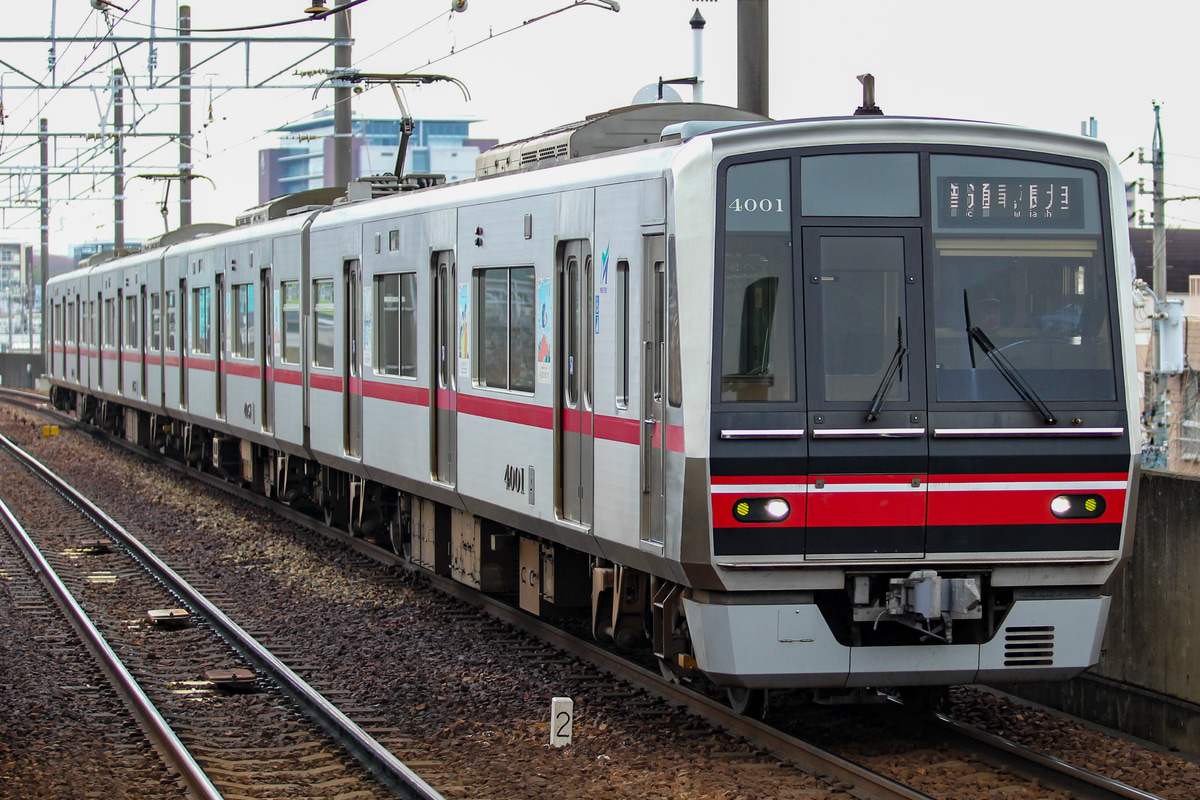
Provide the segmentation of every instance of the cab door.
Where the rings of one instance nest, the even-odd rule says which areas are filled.
[[[561,244],[559,260],[559,280],[561,295],[559,350],[565,356],[559,360],[558,402],[559,414],[559,484],[560,512],[562,518],[587,526],[592,522],[594,432],[592,355],[593,351],[592,314],[593,291],[591,251],[587,241],[573,240]]]
[[[642,541],[661,543],[665,540],[666,516],[665,483],[666,443],[666,424],[664,412],[665,388],[667,384],[667,275],[663,235],[644,237],[645,263],[643,288],[642,341],[642,421],[640,438],[642,487]]]
[[[809,445],[806,559],[873,559],[924,555],[928,459],[920,230],[903,228],[804,228],[801,237]]]

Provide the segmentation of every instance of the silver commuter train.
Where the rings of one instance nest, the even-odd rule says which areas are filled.
[[[277,218],[168,236],[147,251],[98,262],[49,281],[52,327],[46,351],[54,403],[150,447],[167,449],[365,535],[388,539],[415,564],[489,591],[512,592],[536,615],[590,606],[594,635],[632,649],[648,639],[665,672],[707,675],[742,704],[758,689],[799,686],[819,690],[1068,679],[1097,661],[1109,603],[1101,588],[1130,550],[1136,486],[1137,392],[1122,181],[1107,148],[1091,139],[974,122],[873,116],[772,122],[685,104],[641,146],[629,135],[530,142],[480,155],[481,179],[357,201],[324,196]],[[625,108],[601,117],[627,126],[648,112]]]

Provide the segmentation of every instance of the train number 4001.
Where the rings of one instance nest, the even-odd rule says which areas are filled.
[[[505,469],[504,480],[506,490],[521,494],[525,494],[525,468],[509,465]]]

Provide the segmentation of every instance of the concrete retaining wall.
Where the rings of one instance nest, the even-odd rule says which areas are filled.
[[[2,352],[0,356],[0,382],[5,388],[34,390],[36,380],[44,372],[44,359],[40,353],[11,352]]]
[[[1144,470],[1141,479],[1133,556],[1108,588],[1114,598],[1100,663],[1081,678],[1062,684],[1003,686],[1007,691],[1169,747],[1200,755],[1200,479],[1171,473]]]

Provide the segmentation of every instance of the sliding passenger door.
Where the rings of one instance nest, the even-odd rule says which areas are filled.
[[[806,559],[855,558],[869,559],[923,555],[928,463],[920,230],[903,228],[804,228],[801,238],[807,378],[808,422],[810,430]]]
[[[143,284],[140,288],[140,294],[138,316],[138,323],[141,327],[138,339],[140,372],[138,392],[143,399],[147,397],[147,354],[148,340],[150,336],[150,321],[147,315],[147,287]]]
[[[454,379],[454,365],[456,361],[456,341],[455,328],[457,307],[455,297],[455,266],[452,251],[439,251],[434,254],[432,267],[434,335],[433,340],[434,348],[433,361],[435,373],[431,386],[432,430],[432,471],[434,479],[445,484],[454,485],[456,478],[454,454],[456,433]]]
[[[75,370],[72,376],[77,383],[82,386],[87,385],[84,375],[82,353],[84,349],[83,345],[87,342],[83,313],[86,297],[82,295],[77,295],[74,302],[68,307],[74,311],[75,339]]]
[[[178,332],[179,378],[179,405],[181,409],[189,408],[188,377],[189,365],[188,350],[191,342],[188,286],[186,278],[181,278],[179,282],[179,289],[177,302],[179,319]]]
[[[224,278],[224,273],[218,271],[215,275],[215,295],[214,340],[212,344],[212,351],[214,359],[215,411],[215,416],[223,421],[226,417],[225,400],[227,390],[224,357],[226,322],[228,310]]]
[[[272,281],[272,271],[269,267],[261,270],[260,277],[260,304],[258,318],[261,330],[261,349],[260,353],[261,381],[261,424],[264,432],[271,433],[274,429],[274,375],[273,366],[274,340],[275,298]]]
[[[559,359],[558,403],[559,421],[559,498],[561,518],[587,526],[591,524],[593,503],[593,382],[592,361],[593,343],[591,305],[593,295],[590,245],[582,239],[560,244],[558,265],[560,290],[559,351],[565,355]]]
[[[344,278],[346,294],[344,344],[344,390],[343,395],[345,406],[343,410],[345,454],[356,459],[361,457],[363,398],[361,351],[361,323],[362,303],[360,262],[356,259],[344,263]]]
[[[124,305],[125,297],[123,289],[118,289],[116,299],[115,311],[116,317],[109,323],[115,326],[116,372],[116,382],[115,393],[121,394],[125,391],[124,382],[125,315],[127,311]]]
[[[664,481],[666,450],[664,403],[664,388],[667,382],[666,331],[667,307],[667,278],[663,235],[645,237],[645,265],[643,286],[642,343],[642,420],[640,440],[643,503],[642,508],[642,540],[660,543],[664,541],[666,510]]]

